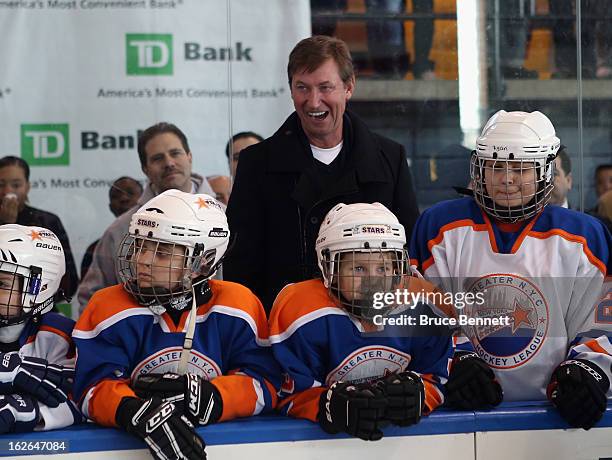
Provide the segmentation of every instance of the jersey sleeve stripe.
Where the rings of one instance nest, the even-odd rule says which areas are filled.
[[[282,342],[287,339],[298,329],[304,325],[321,317],[329,315],[335,315],[348,316],[348,314],[342,310],[336,307],[328,307],[324,308],[319,308],[309,313],[299,317],[285,327],[281,324],[280,317],[278,323],[271,325],[270,343],[274,344]]]
[[[252,415],[257,415],[262,412],[265,407],[264,393],[260,383],[257,379],[252,379],[253,388],[257,397],[255,403],[255,407]]]
[[[265,323],[261,324],[257,324],[257,320],[251,316],[248,312],[242,309],[223,305],[213,305],[205,314],[196,316],[196,323],[204,323],[212,313],[217,313],[241,319],[247,323],[253,332],[257,344],[261,346],[269,346],[269,341],[267,335],[267,326]],[[185,328],[183,328],[183,332],[185,332]]]
[[[582,236],[572,234],[560,229],[553,229],[546,232],[530,231],[528,235],[535,238],[542,239],[546,239],[554,235],[559,236],[568,241],[581,244],[584,252],[588,260],[602,272],[606,276],[606,265],[592,253],[588,246],[587,240]]]
[[[54,327],[46,325],[41,325],[39,329],[39,331],[43,331],[54,334],[58,336],[63,338],[66,342],[70,344],[71,343],[71,339],[70,335],[63,331]]]
[[[89,317],[77,322],[78,330],[76,326],[73,332],[73,337],[81,339],[93,339],[106,329],[121,321],[122,320],[132,316],[137,316],[141,315],[148,316],[152,316],[155,314],[148,308],[131,308],[129,309],[123,310],[108,318],[96,325],[88,324]],[[80,329],[84,327],[87,329]]]

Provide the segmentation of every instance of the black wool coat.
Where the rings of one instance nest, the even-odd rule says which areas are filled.
[[[312,174],[314,159],[297,114],[293,113],[273,136],[242,151],[227,211],[228,220],[233,239],[223,266],[224,279],[240,283],[250,288],[261,300],[267,312],[271,309],[275,296],[287,284],[320,276],[315,251],[315,242],[321,222],[329,210],[338,203],[380,202],[392,211],[405,227],[408,240],[419,214],[405,151],[402,145],[370,131],[358,117],[348,111],[344,115],[344,146],[346,159],[338,178],[323,190],[317,190],[308,173]]]

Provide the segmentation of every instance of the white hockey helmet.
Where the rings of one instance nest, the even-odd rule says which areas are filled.
[[[51,310],[54,304],[54,296],[59,289],[61,280],[65,273],[65,262],[64,251],[60,241],[52,231],[41,227],[7,224],[0,227],[0,275],[3,279],[0,285],[1,302],[0,307],[0,342],[10,342],[16,340],[26,321],[31,317],[41,315]]]
[[[510,112],[500,110],[489,119],[476,143],[476,148],[472,153],[470,173],[474,188],[474,196],[479,205],[489,214],[504,222],[514,222],[532,217],[543,209],[550,199],[553,187],[554,169],[554,160],[560,145],[560,140],[556,135],[554,127],[548,117],[539,111],[529,113],[520,111]],[[485,170],[501,170],[510,175],[509,163],[520,163],[521,177],[534,169],[534,182],[522,183],[520,206],[500,205],[489,195],[485,178]],[[524,185],[530,185],[533,192],[523,195],[523,190],[530,189]]]
[[[177,310],[181,310],[188,306],[191,298],[192,288],[196,281],[203,281],[212,277],[221,263],[227,249],[230,234],[226,216],[222,206],[215,198],[205,194],[192,194],[172,189],[159,194],[144,205],[132,216],[128,234],[124,238],[119,248],[116,267],[118,277],[126,290],[136,297],[142,305],[150,306],[159,315],[169,306]],[[139,286],[139,273],[151,280],[156,279],[150,287]],[[143,255],[145,251],[150,253],[148,268],[149,273],[143,275]],[[165,268],[167,276],[157,279]],[[177,269],[180,273],[176,283],[175,280]]]
[[[323,276],[324,285],[328,288],[330,295],[350,313],[361,318],[370,319],[377,314],[386,314],[391,308],[373,308],[373,297],[376,292],[387,292],[395,290],[403,277],[409,270],[405,231],[395,215],[380,203],[368,204],[364,203],[348,204],[340,203],[329,211],[321,225],[315,247],[319,267]],[[389,268],[377,273],[370,273],[366,266],[356,270],[357,263],[367,264],[383,262]]]

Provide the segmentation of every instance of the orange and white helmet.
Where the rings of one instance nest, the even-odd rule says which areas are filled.
[[[141,304],[153,307],[155,312],[161,313],[169,306],[180,311],[188,306],[193,285],[198,281],[205,281],[212,277],[220,265],[227,249],[230,234],[226,216],[222,206],[215,198],[205,194],[193,194],[171,189],[158,195],[145,204],[132,216],[129,231],[121,243],[117,257],[117,274],[125,289],[136,297]],[[152,252],[152,261],[159,260],[170,254],[172,271],[180,270],[179,282],[175,285],[165,282],[166,286],[143,289],[139,284],[137,263],[143,255],[143,250]],[[160,268],[152,262],[150,267],[152,279],[154,268]]]
[[[409,267],[405,231],[395,215],[380,203],[366,204],[368,203],[346,204],[340,203],[329,211],[321,225],[315,247],[319,267],[323,275],[323,281],[331,296],[350,313],[361,318],[370,319],[374,314],[387,314],[389,309],[373,309],[373,297],[376,292],[388,292],[397,289],[402,277],[409,273]],[[379,273],[371,273],[366,265],[370,265],[379,264]]]
[[[65,260],[63,247],[57,236],[51,231],[42,227],[7,224],[0,227],[0,295],[0,342],[10,342],[17,339],[25,323],[29,318],[41,315],[52,310],[54,303],[54,297],[59,289],[61,280],[65,273]]]

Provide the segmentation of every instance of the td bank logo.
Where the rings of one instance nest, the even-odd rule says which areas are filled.
[[[173,40],[171,34],[126,34],[126,67],[127,75],[173,75]]]
[[[29,164],[33,166],[46,166],[69,165],[70,152],[69,143],[69,124],[21,124],[21,157]]]

